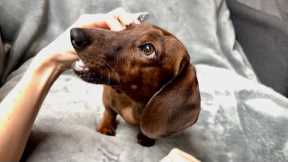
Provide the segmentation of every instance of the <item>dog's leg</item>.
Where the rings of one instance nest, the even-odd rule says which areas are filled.
[[[137,142],[143,146],[149,147],[154,145],[155,143],[155,139],[152,139],[146,136],[140,131],[139,132],[137,136]]]
[[[112,110],[109,106],[105,106],[105,110],[102,118],[100,122],[97,127],[97,131],[101,133],[106,135],[115,136],[116,132],[117,125],[116,116],[117,118],[117,113]]]

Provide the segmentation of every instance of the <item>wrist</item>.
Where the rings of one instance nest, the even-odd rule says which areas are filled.
[[[22,79],[26,80],[30,80],[32,79],[34,84],[41,87],[47,85],[52,84],[64,70],[62,70],[61,65],[54,60],[54,59],[46,57],[45,59],[39,58],[41,57],[36,56],[29,67],[26,72],[27,75],[23,75],[26,76]]]

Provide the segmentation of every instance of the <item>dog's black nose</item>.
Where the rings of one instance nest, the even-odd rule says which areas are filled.
[[[76,50],[82,50],[90,44],[90,42],[89,38],[86,33],[85,35],[84,29],[78,28],[72,28],[70,32],[71,42],[73,46]]]

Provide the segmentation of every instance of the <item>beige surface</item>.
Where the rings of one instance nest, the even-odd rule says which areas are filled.
[[[171,150],[169,154],[160,161],[161,162],[200,162],[200,161],[191,155],[179,149],[175,148]]]

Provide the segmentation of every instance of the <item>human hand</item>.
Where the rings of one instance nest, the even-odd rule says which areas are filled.
[[[71,44],[70,39],[70,29],[74,27],[91,28],[100,28],[109,29],[115,31],[120,31],[125,29],[127,25],[134,23],[138,24],[145,20],[149,13],[145,12],[135,13],[130,13],[126,11],[122,8],[118,8],[106,14],[85,14],[80,16],[76,22],[50,44],[40,51],[40,53],[36,56],[34,60],[34,64],[41,64],[45,63],[52,64],[58,66],[60,71],[63,71],[71,67],[72,63],[78,59],[78,57],[75,53],[75,51]]]

